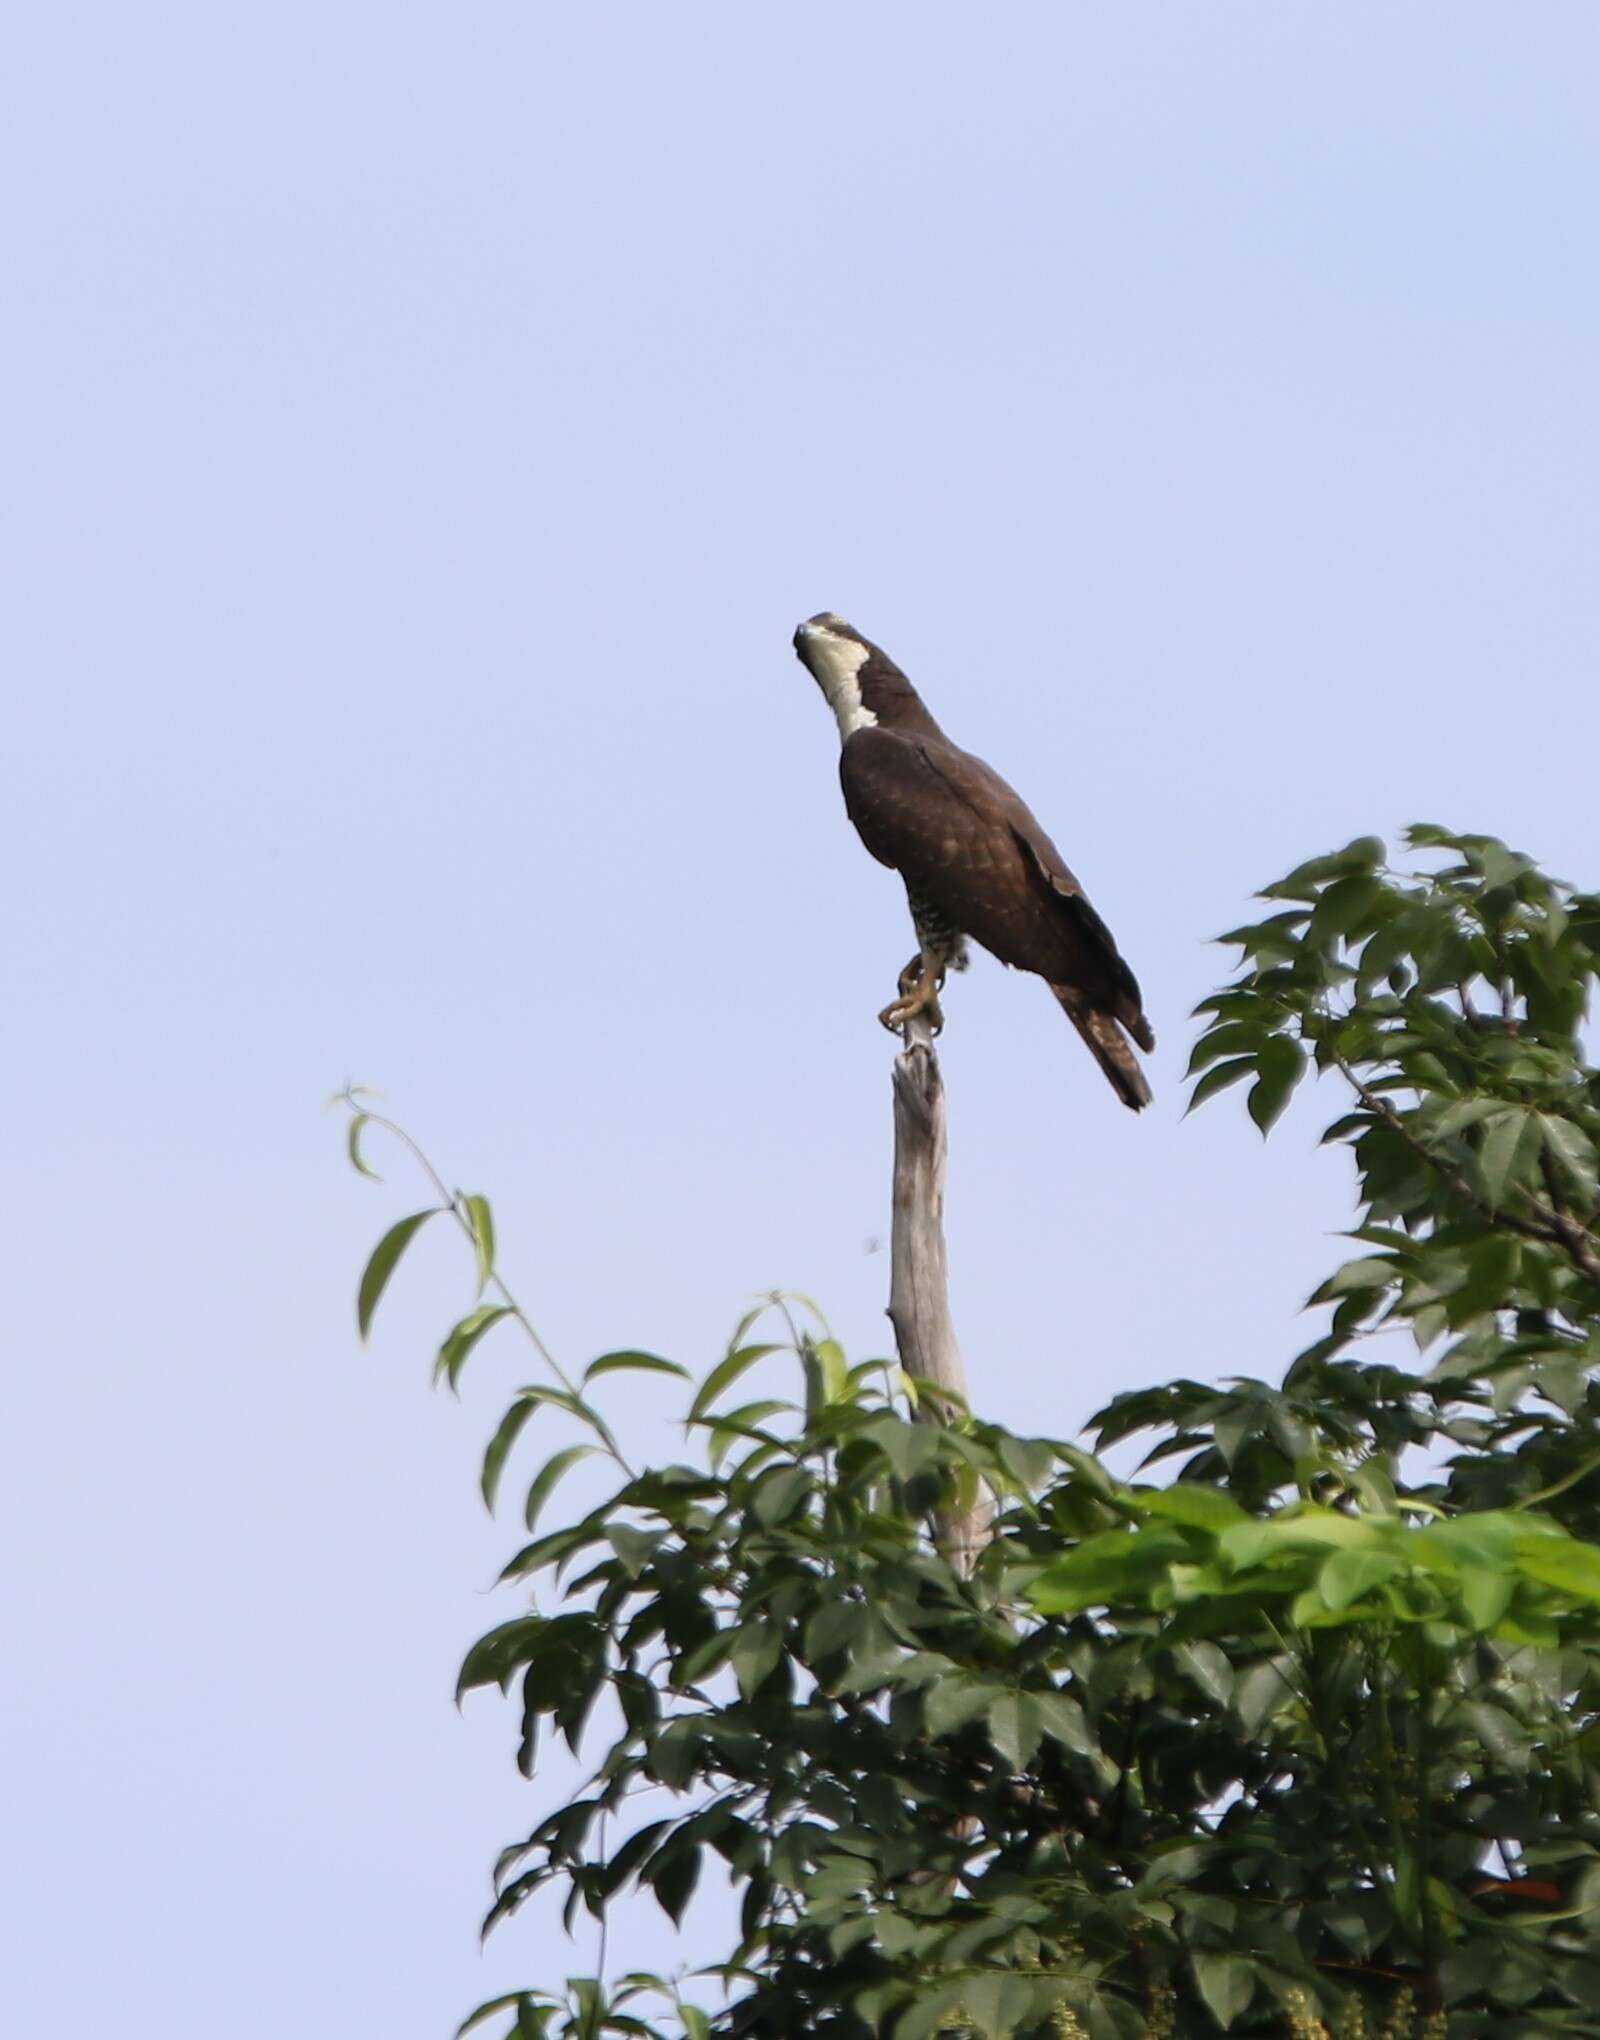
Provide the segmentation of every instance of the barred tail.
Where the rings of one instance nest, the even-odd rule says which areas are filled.
[[[1152,1092],[1117,1021],[1102,1010],[1090,1006],[1078,991],[1061,985],[1051,985],[1052,992],[1123,1103],[1135,1112],[1152,1102]]]

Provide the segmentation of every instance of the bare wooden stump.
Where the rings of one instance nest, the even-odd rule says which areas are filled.
[[[947,1146],[945,1093],[928,1020],[919,1014],[909,1021],[893,1068],[894,1154],[889,1312],[901,1365],[907,1374],[968,1400],[966,1373],[948,1305],[948,1266],[943,1217]],[[937,1523],[940,1545],[961,1571],[970,1572],[990,1534],[993,1501],[985,1490],[970,1509],[942,1511]],[[943,1421],[948,1410],[930,1397],[929,1420]]]

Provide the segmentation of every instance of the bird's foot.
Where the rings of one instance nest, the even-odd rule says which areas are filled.
[[[898,982],[899,996],[879,1013],[880,1023],[891,1032],[900,1033],[912,1019],[920,1015],[927,1016],[933,1035],[942,1032],[944,1022],[938,996],[945,973],[930,971],[920,957],[913,959],[901,973]]]

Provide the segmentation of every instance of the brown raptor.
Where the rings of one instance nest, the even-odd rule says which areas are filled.
[[[942,1025],[938,996],[948,968],[964,968],[969,936],[1009,966],[1042,976],[1124,1104],[1137,1111],[1152,1097],[1129,1042],[1148,1052],[1155,1046],[1137,982],[1059,851],[1020,796],[986,763],[950,742],[910,682],[888,656],[839,616],[825,611],[798,626],[794,648],[833,708],[841,736],[840,774],[847,812],[870,853],[903,877],[920,948],[901,975],[898,998],[879,1016],[892,1029],[920,1011]]]

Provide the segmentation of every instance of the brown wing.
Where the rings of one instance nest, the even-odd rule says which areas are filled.
[[[953,924],[1011,966],[1032,971],[1114,1017],[1146,1048],[1154,1046],[1137,982],[1061,855],[1019,795],[984,762],[944,741],[870,726],[852,734],[841,750],[841,778],[848,812],[869,851],[938,905]]]

